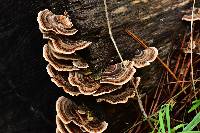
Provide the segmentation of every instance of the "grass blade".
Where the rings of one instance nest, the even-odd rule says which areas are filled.
[[[164,113],[160,111],[159,112],[159,120],[161,131],[163,133],[165,133],[165,129],[164,124],[163,115]]]
[[[199,124],[197,123],[200,123],[200,111],[193,119],[183,130],[184,131],[192,131],[194,127],[195,127]]]
[[[198,102],[197,102],[193,105],[192,106],[188,112],[188,113],[193,112],[191,111],[198,109],[196,108],[200,107],[200,101]]]
[[[170,116],[169,109],[170,105],[168,104],[167,103],[165,107],[166,119],[167,123],[168,133],[171,133],[170,122]]]

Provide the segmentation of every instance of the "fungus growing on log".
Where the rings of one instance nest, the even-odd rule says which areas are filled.
[[[85,132],[85,130],[80,128],[80,127],[72,123],[66,124],[65,125],[57,115],[56,117],[56,122],[57,128],[56,129],[56,133],[81,133]]]
[[[80,60],[75,60],[72,62],[75,67],[80,68],[88,68],[90,66],[86,63],[87,62],[82,59],[78,59]]]
[[[137,70],[133,67],[134,63],[135,62],[129,61],[127,60],[122,63],[114,64],[116,65],[111,65],[107,68],[105,70],[102,74],[101,78],[100,83],[106,83],[116,85],[122,85],[128,82],[133,76],[136,71]],[[123,66],[124,64],[125,66],[125,67]]]
[[[135,56],[132,60],[134,65],[136,68],[140,68],[150,65],[150,63],[154,61],[156,58],[158,54],[158,50],[154,47],[149,47],[147,48],[142,51],[141,52],[140,54],[136,55]]]
[[[48,63],[47,67],[47,71],[52,80],[57,86],[62,88],[65,92],[73,96],[78,96],[79,94],[95,96],[97,102],[101,102],[104,101],[112,104],[125,103],[127,102],[129,98],[133,98],[135,95],[135,90],[138,86],[140,82],[140,77],[133,77],[136,71],[135,67],[140,68],[148,65],[155,60],[158,54],[158,50],[154,47],[150,47],[143,50],[141,54],[135,56],[131,61],[127,60],[113,65],[108,66],[101,74],[100,79],[92,78],[96,74],[92,75],[91,73],[87,74],[85,72],[89,66],[88,64],[76,51],[84,49],[91,45],[91,42],[88,41],[78,40],[75,41],[70,39],[69,36],[74,34],[79,30],[73,29],[73,25],[66,11],[64,15],[56,15],[47,9],[39,12],[37,20],[39,24],[39,29],[43,34],[43,38],[48,40],[48,44],[45,44],[43,48],[43,56]],[[79,106],[75,103],[69,99],[62,96],[57,100],[56,105],[57,116],[56,117],[56,125],[57,123],[56,133],[76,133],[83,132],[98,133],[102,132],[106,129],[108,125],[105,121],[101,120],[95,115],[93,115],[89,109],[85,107]]]
[[[44,10],[39,12],[38,15],[37,20],[39,24],[39,29],[40,29],[42,33],[51,32],[55,32],[57,34],[68,35],[72,35],[76,33],[77,31],[76,29],[72,29],[73,25],[68,15],[56,15],[52,13],[52,12],[47,9]]]
[[[192,20],[192,11],[194,10],[190,9],[187,11],[186,10],[186,14],[182,17],[182,21],[183,20],[191,22]],[[194,12],[193,17],[193,21],[195,21],[200,20],[200,8],[195,8],[193,14]]]
[[[100,133],[106,130],[108,124],[104,121],[100,120],[95,116],[89,116],[88,112],[89,113],[90,111],[86,108],[81,107],[77,105],[72,101],[69,99],[62,96],[57,100],[56,105],[56,109],[58,118],[62,121],[62,123],[67,125],[70,123],[74,124],[80,127],[80,129],[83,129],[88,132],[93,133]]]
[[[99,96],[107,93],[111,93],[112,92],[122,88],[122,86],[120,85],[104,84],[101,84],[101,85],[98,89],[94,94],[91,95],[95,96]]]
[[[125,103],[127,102],[129,98],[134,98],[135,96],[135,90],[139,85],[140,81],[140,77],[136,77],[135,79],[134,77],[130,80],[132,80],[133,85],[130,86],[132,87],[125,87],[121,89],[115,91],[108,94],[107,94],[100,96],[96,99],[98,101],[96,102],[100,102],[104,101],[112,104]]]
[[[51,51],[52,51],[49,46],[48,44],[45,44],[43,48],[43,56],[47,62],[48,61],[56,70],[61,71],[70,71],[79,70],[79,68],[75,67],[72,62],[73,61],[68,60],[58,59],[54,57]]]
[[[80,92],[85,95],[90,95],[96,92],[100,86],[100,84],[96,81],[90,77],[82,74],[83,73],[81,73],[77,71],[71,71],[73,72],[69,72],[69,75],[68,80],[71,85],[74,86],[78,87]]]
[[[83,49],[87,47],[92,43],[90,42],[81,40],[75,41],[68,40],[68,39],[63,37],[59,37],[55,35],[51,34],[47,35],[45,35],[45,38],[51,40],[52,44],[51,42],[51,45],[55,51],[60,52],[58,53],[69,54],[75,53],[75,51]]]
[[[62,87],[65,92],[73,96],[79,96],[77,95],[81,94],[78,88],[73,86],[71,86],[71,85],[67,79],[69,74],[65,72],[60,72],[56,70],[49,64],[47,66],[47,71],[51,78],[51,81],[57,85],[58,87]]]

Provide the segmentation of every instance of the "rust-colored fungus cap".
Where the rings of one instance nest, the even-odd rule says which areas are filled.
[[[37,20],[39,24],[39,29],[40,29],[42,33],[51,32],[55,32],[57,34],[68,35],[72,35],[76,33],[77,31],[77,30],[72,28],[73,25],[68,15],[56,15],[52,13],[52,12],[47,9],[44,10],[39,12],[38,15]]]
[[[44,38],[52,40],[50,41],[52,42],[48,45],[52,45],[50,46],[54,48],[52,49],[56,49],[54,50],[60,53],[66,54],[70,54],[75,53],[75,51],[83,49],[87,47],[91,44],[91,42],[80,40],[75,41],[67,40],[67,38],[55,36],[56,35],[46,35],[46,37]]]
[[[87,75],[82,74],[81,72],[76,71],[73,71],[69,72],[69,75],[68,80],[71,85],[74,86],[78,87],[80,92],[85,95],[90,95],[96,92],[100,86],[100,84],[89,76]]]
[[[111,93],[100,96],[96,99],[98,101],[96,102],[100,102],[104,101],[112,104],[125,103],[127,102],[129,98],[134,98],[135,96],[135,90],[138,86],[140,82],[140,77],[136,77],[135,79],[134,76],[131,80],[134,85],[131,85],[131,87],[127,86],[126,86],[123,88],[115,91]]]
[[[69,60],[58,59],[53,56],[52,51],[49,45],[47,44],[45,44],[43,48],[43,56],[47,62],[48,61],[56,70],[61,71],[70,71],[79,70],[79,68],[75,67],[72,62],[73,61]]]
[[[59,117],[62,122],[62,123],[67,125],[70,123],[76,124],[76,125],[80,127],[80,129],[84,129],[86,131],[90,133],[100,133],[107,129],[108,124],[104,121],[100,120],[95,116],[91,116],[90,111],[86,108],[81,107],[77,105],[72,101],[69,99],[62,96],[57,100],[56,105],[57,116]]]
[[[81,94],[78,88],[73,86],[72,87],[68,80],[68,73],[66,72],[60,72],[56,70],[49,64],[48,63],[46,70],[47,68],[47,71],[51,78],[51,81],[57,85],[58,87],[62,87],[65,92],[73,96],[79,96],[77,95]]]
[[[114,65],[110,65],[102,74],[101,78],[100,83],[106,83],[116,85],[122,85],[128,82],[133,76],[136,71],[137,70],[133,67],[134,63],[131,61],[124,61],[122,65],[122,63],[119,63]],[[125,67],[123,65],[124,63]]]
[[[186,13],[182,18],[182,20],[188,21],[192,21],[192,9],[188,9],[190,10],[186,11]],[[195,8],[194,11],[193,17],[193,21],[195,21],[200,20],[200,8]]]
[[[158,54],[158,50],[154,47],[149,47],[147,48],[140,53],[139,55],[135,55],[135,58],[132,59],[133,62],[135,67],[138,68],[144,67],[150,65],[150,62],[153,62],[156,58]]]

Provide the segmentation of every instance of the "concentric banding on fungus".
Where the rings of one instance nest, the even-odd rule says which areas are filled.
[[[84,111],[80,111],[81,107],[78,106],[73,102],[69,99],[62,96],[62,97],[59,98],[56,103],[56,108],[57,114],[61,121],[65,124],[69,124],[71,122],[75,124],[80,127],[81,130],[82,128],[86,131],[92,133],[100,133],[107,129],[108,124],[104,121],[99,120],[96,116],[92,116],[92,119],[88,118],[88,114],[82,112],[87,112],[90,110],[84,109]],[[63,118],[63,117],[67,117],[68,118]],[[81,112],[83,113],[78,113]]]
[[[89,76],[84,75],[81,73],[77,71],[72,71],[68,73],[70,74],[69,75],[68,80],[71,85],[74,86],[78,87],[80,92],[85,95],[90,95],[96,92],[100,86],[100,84]]]
[[[128,82],[133,76],[136,71],[137,70],[133,67],[134,63],[131,61],[125,61],[122,63],[120,63],[113,65],[109,66],[102,74],[101,78],[100,83],[106,83],[116,85],[122,85]],[[124,67],[123,64],[126,65]]]
[[[64,54],[56,52],[53,48],[49,45],[51,48],[51,52],[52,56],[56,58],[56,59],[67,60],[80,60],[81,58],[76,54],[75,53],[71,54]],[[50,44],[52,43],[47,43]]]
[[[122,88],[123,87],[119,85],[105,84],[101,84],[101,85],[97,91],[93,94],[91,95],[95,96],[99,96],[105,94],[110,93],[117,90]]]
[[[186,11],[186,13],[182,18],[182,20],[189,21],[189,22],[194,21],[200,20],[200,8],[194,8],[193,17],[192,19],[192,13],[193,9],[190,9]]]
[[[97,96],[97,100],[96,98],[97,102],[101,102],[103,101],[107,102],[111,104],[125,103],[127,102],[129,98],[134,98],[135,96],[135,90],[138,86],[140,82],[140,77],[136,77],[135,79],[134,76],[131,80],[133,81],[131,82],[135,85],[132,87],[125,87],[121,89],[115,91],[108,94],[102,95],[98,97]]]
[[[48,63],[46,70],[47,68],[47,71],[51,78],[51,81],[57,85],[57,86],[62,88],[64,91],[65,92],[73,96],[79,96],[77,95],[81,94],[78,88],[73,86],[72,87],[68,80],[68,73],[64,72],[60,72],[56,70],[49,64]]]
[[[77,60],[75,60],[72,62],[75,67],[80,68],[88,68],[89,66],[86,62],[85,60],[81,59]]]
[[[80,69],[74,66],[73,65],[72,61],[68,60],[64,60],[55,58],[52,54],[52,51],[48,45],[49,44],[45,44],[43,48],[43,56],[47,62],[48,61],[56,70],[61,71],[71,71],[78,70]]]
[[[56,51],[60,53],[66,54],[70,54],[75,53],[75,51],[81,50],[88,47],[91,43],[91,42],[80,40],[75,41],[67,40],[66,38],[62,38],[54,35],[46,35],[45,37],[46,39],[50,39],[51,43],[50,44],[53,48]]]
[[[57,33],[55,34],[69,35],[67,36],[75,34],[77,31],[76,29],[72,29],[73,24],[72,24],[71,20],[70,20],[68,15],[56,15],[52,13],[52,12],[47,9],[44,10],[39,12],[38,15],[37,20],[39,24],[39,29],[40,29],[42,33],[51,32],[51,31]]]
[[[68,131],[65,127],[65,125],[57,115],[56,116],[56,124],[57,126],[56,131],[57,129],[56,133],[68,133]]]
[[[144,67],[150,65],[150,63],[154,61],[156,58],[158,54],[158,50],[154,47],[149,47],[144,50],[142,51],[141,52],[139,55],[135,55],[135,58],[132,59],[133,62],[135,67],[138,68]]]

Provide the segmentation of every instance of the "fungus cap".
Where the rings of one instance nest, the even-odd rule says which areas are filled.
[[[136,71],[137,70],[133,67],[134,63],[131,61],[127,61],[127,60],[123,62],[123,64],[121,63],[116,64],[114,65],[110,65],[102,74],[101,78],[100,83],[106,83],[116,85],[122,85],[128,82],[133,76]],[[125,67],[123,66],[124,63]]]
[[[47,9],[44,10],[39,12],[38,15],[37,20],[39,24],[39,29],[40,29],[42,33],[49,32],[55,32],[57,34],[68,35],[72,35],[76,33],[77,31],[76,29],[72,29],[73,24],[72,24],[71,20],[70,20],[68,15],[56,15],[52,13],[52,12]]]
[[[141,53],[137,55],[134,56],[136,57],[132,59],[133,63],[134,63],[134,67],[139,68],[144,67],[150,65],[150,63],[154,61],[156,58],[158,54],[158,50],[154,47],[149,47],[145,49],[146,50],[141,51]]]
[[[192,13],[193,9],[190,9],[186,11],[186,13],[182,18],[182,20],[191,22],[192,20],[195,21],[200,20],[200,8],[195,8],[193,14],[194,12],[193,16],[193,20],[192,17]]]
[[[134,98],[135,96],[135,90],[138,86],[140,82],[140,77],[136,77],[135,79],[134,77],[130,80],[133,82],[134,86],[130,87],[125,86],[124,88],[117,90],[108,94],[107,94],[100,96],[96,99],[98,101],[96,102],[100,102],[104,101],[112,104],[125,103],[127,102],[129,98]]]
[[[77,95],[81,94],[78,88],[73,86],[71,86],[71,85],[67,79],[68,77],[68,73],[64,72],[60,72],[56,70],[49,64],[48,63],[46,70],[47,68],[47,72],[50,76],[51,78],[51,81],[57,85],[58,87],[62,87],[63,90],[67,93],[73,96],[79,96]]]
[[[87,75],[85,75],[80,72],[76,71],[71,71],[73,72],[69,72],[69,75],[68,80],[71,85],[74,86],[78,87],[80,92],[85,95],[90,95],[96,92],[100,86],[100,84],[89,76]]]
[[[87,111],[88,112],[90,111],[86,108],[83,108],[77,105],[72,101],[69,99],[62,96],[63,97],[58,98],[57,102],[56,103],[56,107],[57,115],[64,124],[74,123],[75,124],[80,127],[81,130],[82,128],[86,131],[92,133],[100,133],[107,129],[108,124],[104,121],[100,120],[95,116],[92,116],[92,119],[88,117]]]
[[[92,43],[90,42],[81,40],[73,41],[67,39],[67,38],[56,36],[52,34],[47,35],[45,37],[46,39],[50,39],[51,41],[50,45],[54,48],[52,49],[56,49],[54,50],[60,53],[66,54],[70,54],[75,53],[75,51],[83,49],[87,47]]]
[[[48,61],[56,70],[61,71],[71,71],[78,70],[80,69],[74,66],[73,65],[72,61],[68,60],[58,59],[53,56],[52,51],[48,44],[45,44],[43,47],[43,56],[47,62]]]

